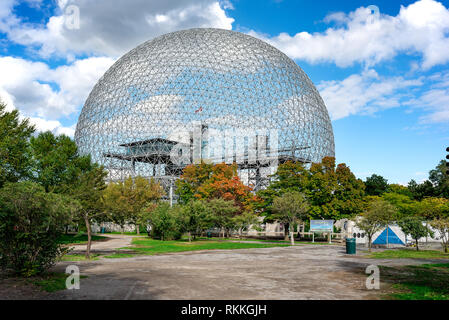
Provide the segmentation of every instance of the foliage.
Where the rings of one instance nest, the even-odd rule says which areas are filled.
[[[232,223],[239,233],[239,237],[241,237],[243,231],[247,231],[251,226],[255,229],[257,229],[257,226],[261,224],[259,222],[259,218],[257,215],[250,211],[247,211],[233,217],[233,221]]]
[[[360,229],[364,231],[368,239],[369,252],[371,251],[372,243],[372,239],[373,235],[394,220],[397,215],[397,209],[392,205],[386,201],[379,198],[374,198],[370,203],[368,208],[356,222],[356,226]]]
[[[89,168],[91,159],[87,156],[79,156],[77,152],[77,147],[74,141],[70,138],[64,135],[55,136],[52,132],[48,131],[39,134],[37,137],[30,137],[30,145],[32,160],[32,180],[43,186],[47,192],[62,192],[65,187],[74,183],[81,172]]]
[[[435,219],[430,222],[430,225],[437,230],[438,230],[441,238],[442,243],[445,253],[448,253],[449,231],[449,216],[445,217],[440,217]]]
[[[406,196],[410,198],[413,198],[413,194],[408,187],[398,184],[389,184],[387,192],[392,193],[394,193]]]
[[[177,239],[181,238],[183,225],[182,224],[182,210],[180,206],[176,206],[172,207],[167,203],[161,203],[153,210],[147,211],[145,215],[145,220],[147,224],[151,226],[151,236],[156,239],[167,240]]]
[[[310,173],[301,162],[296,162],[288,161],[279,165],[275,174],[273,175],[272,180],[268,188],[258,191],[258,195],[261,201],[255,205],[260,210],[262,210],[265,217],[265,222],[274,222],[272,207],[274,199],[289,191],[295,191],[302,192],[306,194],[308,193],[308,182]]]
[[[275,198],[289,191],[298,191],[304,193],[309,201],[310,207],[309,214],[310,218],[321,219],[332,219],[336,220],[347,217],[353,217],[363,210],[364,184],[361,180],[356,178],[349,168],[344,164],[335,165],[335,158],[329,157],[324,157],[321,163],[313,163],[308,171],[302,164],[289,162],[279,165],[277,172],[273,176],[273,181],[267,189],[259,192],[258,195],[262,200],[262,205],[259,207],[264,210],[265,220],[267,222],[273,221],[272,214],[272,205]]]
[[[226,232],[228,232],[235,227],[235,222],[233,219],[238,212],[239,208],[235,206],[233,201],[229,200],[221,199],[212,199],[207,202],[207,205],[211,213],[213,227],[214,226],[221,229],[223,233],[223,238]]]
[[[399,217],[411,216],[418,214],[420,208],[420,204],[419,202],[402,193],[388,192],[382,195],[382,199],[388,202],[397,208],[398,210]]]
[[[109,219],[123,227],[124,224],[128,222],[133,223],[136,227],[137,232],[139,235],[139,224],[143,214],[143,210],[151,208],[153,204],[160,200],[165,193],[162,187],[153,179],[149,180],[140,176],[134,177],[136,178],[128,177],[125,181],[113,182],[109,183],[103,193],[103,200]]]
[[[449,175],[445,172],[447,171],[446,160],[441,160],[435,169],[431,170],[429,173],[429,179],[435,187],[435,196],[438,197],[442,197],[448,199],[449,199]]]
[[[365,191],[367,195],[375,196],[379,196],[388,191],[388,180],[379,175],[373,174],[372,176],[367,178],[365,182],[366,187]]]
[[[412,194],[414,199],[420,201],[425,198],[428,197],[432,197],[436,194],[434,186],[431,181],[427,180],[419,184],[414,180],[411,180],[408,185],[408,188]]]
[[[431,220],[440,218],[445,217],[449,215],[449,200],[442,198],[438,198],[432,197],[434,198],[426,198],[421,201],[418,205],[418,214],[428,220]]]
[[[190,165],[185,168],[181,177],[176,181],[177,191],[176,191],[180,198],[180,203],[186,203],[193,199],[207,200],[214,199],[221,199],[233,201],[236,206],[240,208],[239,213],[247,210],[251,210],[255,202],[257,202],[257,198],[251,193],[252,189],[244,185],[237,173],[237,164],[229,165],[223,163],[214,165],[202,162],[203,163]]]
[[[212,220],[211,211],[204,201],[198,200],[191,200],[182,207],[182,217],[181,215],[183,221],[182,226],[183,231],[188,233],[190,243],[192,234],[200,234],[211,226],[213,222]]]
[[[433,236],[433,232],[429,228],[423,224],[422,218],[415,216],[409,216],[402,219],[397,222],[399,226],[406,235],[410,235],[416,242],[416,246],[417,252],[419,249],[419,243],[418,241],[420,238],[428,236],[428,235]]]
[[[42,187],[32,182],[20,182],[18,183],[7,183],[0,191],[0,264],[3,269],[10,269],[19,274],[27,276],[44,272],[54,264],[57,258],[66,252],[58,241],[64,231],[63,226],[70,221],[71,203],[70,199],[61,195],[46,192]]]
[[[23,178],[28,177],[29,175],[30,160],[28,140],[35,130],[34,126],[31,126],[28,119],[20,120],[18,110],[14,110],[10,112],[6,112],[6,105],[0,101],[0,188],[7,182],[16,182]]]
[[[291,244],[294,245],[293,226],[300,221],[305,220],[307,212],[309,208],[309,205],[307,200],[303,194],[297,191],[289,191],[281,196],[274,199],[272,209],[275,215],[272,217],[284,224],[289,226]]]
[[[77,175],[76,179],[70,186],[66,186],[65,192],[70,193],[72,198],[78,203],[76,212],[78,217],[84,221],[87,230],[88,240],[86,248],[86,257],[89,258],[92,238],[91,225],[93,221],[100,219],[103,214],[104,216],[104,203],[102,199],[103,191],[106,187],[105,180],[107,173],[102,166],[92,163],[84,170]]]

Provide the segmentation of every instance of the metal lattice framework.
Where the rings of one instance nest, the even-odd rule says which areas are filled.
[[[205,160],[215,162],[238,163],[239,173],[244,182],[255,185],[256,190],[264,186],[268,174],[273,173],[278,163],[289,160],[298,160],[307,163],[320,161],[324,156],[334,156],[334,140],[331,122],[325,104],[311,81],[298,65],[280,51],[259,39],[237,32],[218,29],[191,29],[163,35],[140,45],[123,56],[109,69],[94,87],[83,108],[77,124],[75,139],[81,154],[91,154],[93,160],[108,168],[110,180],[124,179],[130,175],[139,175],[158,178],[166,185],[178,177],[187,163]]]

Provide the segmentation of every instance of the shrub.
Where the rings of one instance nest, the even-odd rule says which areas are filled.
[[[182,235],[182,225],[181,210],[179,206],[171,207],[166,203],[160,203],[154,210],[150,211],[146,217],[147,222],[151,227],[151,236],[156,239],[167,240],[180,239]]]
[[[55,262],[57,258],[66,252],[58,242],[58,238],[64,233],[64,227],[69,221],[68,206],[70,201],[63,196],[51,193],[46,193],[43,187],[31,182],[20,182],[18,183],[7,183],[0,191],[0,267],[4,270],[11,270],[21,275],[28,276],[41,273],[51,267]]]

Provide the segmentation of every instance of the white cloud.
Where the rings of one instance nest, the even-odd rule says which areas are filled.
[[[42,56],[47,57],[54,54],[65,57],[69,54],[92,54],[118,57],[139,44],[154,37],[168,32],[195,27],[214,27],[228,29],[232,28],[233,19],[228,17],[218,1],[208,0],[181,0],[159,1],[137,0],[133,1],[123,0],[98,0],[94,1],[84,0],[58,0],[59,15],[52,16],[46,25],[39,26],[22,23],[12,12],[12,0],[1,0],[9,2],[0,6],[0,30],[6,32],[11,41],[37,49]],[[64,13],[67,5],[75,5],[79,8],[80,16],[80,28],[72,30],[66,27]],[[223,7],[228,8],[227,2],[223,2]],[[9,12],[6,16],[1,12],[6,12],[9,7]]]
[[[427,114],[421,117],[420,120],[421,124],[445,123],[449,123],[449,74],[446,70],[444,73],[438,73],[431,76],[428,79],[432,84],[418,96],[404,103],[412,108],[424,110]]]
[[[104,57],[98,57],[88,58],[76,61],[70,65],[66,65],[53,69],[49,68],[46,64],[39,62],[33,62],[19,58],[9,57],[0,57],[0,95],[10,106],[18,109],[26,116],[35,116],[53,119],[56,119],[62,116],[67,116],[77,111],[79,107],[83,104],[93,86],[114,61],[113,59]]]
[[[332,119],[335,120],[356,114],[372,114],[380,110],[401,106],[401,99],[405,94],[401,90],[422,85],[422,79],[411,80],[407,80],[401,77],[397,77],[387,78],[379,76],[375,70],[368,70],[360,74],[354,74],[341,81],[323,81],[317,87],[328,109]]]
[[[48,120],[40,118],[34,117],[30,117],[29,120],[31,124],[35,125],[37,131],[40,132],[50,131],[57,135],[64,134],[70,137],[73,137],[75,132],[75,125],[73,125],[69,127],[63,126],[59,121],[55,120]]]
[[[401,53],[416,53],[422,55],[421,66],[426,69],[436,65],[449,62],[449,10],[439,2],[432,0],[420,0],[406,7],[401,6],[398,16],[392,16],[381,14],[378,19],[374,19],[369,8],[360,8],[348,14],[342,13],[335,13],[325,18],[326,22],[337,22],[337,26],[320,33],[301,32],[291,36],[285,32],[271,38],[252,31],[249,33],[265,40],[281,50],[294,59],[301,59],[311,63],[328,62],[334,63],[340,67],[347,67],[357,63],[362,63],[370,67],[381,61],[389,60]]]

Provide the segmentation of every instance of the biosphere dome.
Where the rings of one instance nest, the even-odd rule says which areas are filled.
[[[242,180],[258,189],[262,187],[278,164],[290,160],[307,163],[320,161],[324,156],[334,156],[334,140],[331,122],[325,105],[316,88],[299,66],[279,50],[256,38],[237,32],[227,30],[198,28],[169,33],[143,43],[123,56],[105,73],[92,90],[82,110],[76,128],[75,139],[81,154],[90,154],[93,160],[107,167],[110,180],[117,180],[136,175],[159,178],[165,185],[177,178],[187,164],[203,161],[237,163]]]

